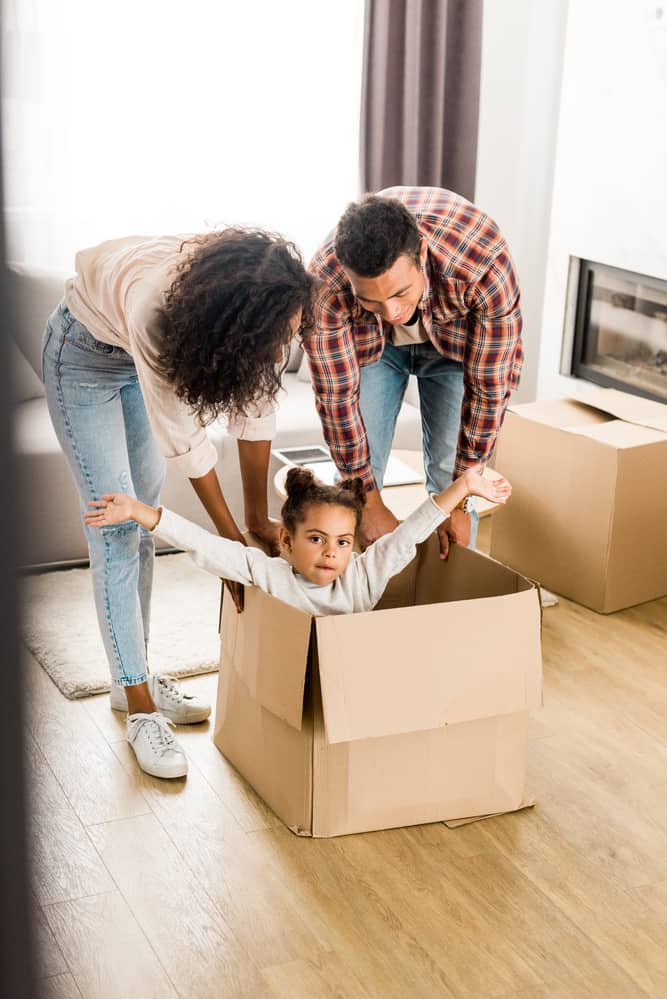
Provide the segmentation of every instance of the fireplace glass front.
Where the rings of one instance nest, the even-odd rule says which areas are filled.
[[[604,265],[582,260],[580,264],[572,358],[572,374],[607,387],[613,387],[658,401],[667,403],[667,282]]]

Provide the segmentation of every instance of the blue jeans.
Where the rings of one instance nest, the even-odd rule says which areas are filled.
[[[153,438],[132,357],[120,348],[101,343],[61,304],[48,319],[42,342],[43,372],[49,411],[59,441],[70,466],[80,496],[82,513],[88,509],[88,501],[109,492],[125,492],[153,506],[157,505],[165,471],[165,462]],[[148,640],[154,556],[154,536],[131,521],[109,527],[84,529],[88,544],[97,618],[114,683],[132,686],[146,681],[148,671],[146,653]]]
[[[429,493],[438,493],[452,482],[458,440],[463,394],[463,372],[461,363],[445,358],[429,342],[396,347],[387,342],[379,361],[360,369],[360,407],[369,446],[372,470],[377,486],[381,489],[393,439],[397,420],[410,375],[416,375],[419,391],[426,486]],[[479,516],[474,510],[472,515],[470,548],[475,546]]]

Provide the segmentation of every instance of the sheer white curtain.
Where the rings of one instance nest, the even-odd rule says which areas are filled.
[[[283,231],[309,255],[358,192],[359,113],[364,10],[362,0],[337,0],[335,6],[304,0],[114,0],[5,0],[3,28],[4,173],[9,260],[70,271],[75,250],[104,239],[134,233],[188,232],[234,221],[255,224]]]

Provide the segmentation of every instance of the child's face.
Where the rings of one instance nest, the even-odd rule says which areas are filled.
[[[297,524],[295,534],[291,536],[283,526],[280,538],[284,554],[292,567],[309,581],[317,585],[327,585],[340,576],[346,569],[353,549],[356,521],[354,511],[332,504],[313,504],[307,508],[304,520]]]

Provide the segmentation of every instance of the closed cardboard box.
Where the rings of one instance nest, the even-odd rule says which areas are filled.
[[[492,529],[491,554],[552,590],[597,611],[607,613],[667,595],[667,406],[613,390],[591,387],[578,397],[513,406],[507,413],[498,445],[497,465],[513,484],[512,501],[495,513]]]
[[[378,608],[367,613],[314,618],[254,588],[246,589],[244,613],[237,615],[227,595],[223,601],[221,665],[214,741],[220,750],[294,833],[322,837],[514,810],[524,805],[528,709],[541,704],[540,608],[537,587],[517,573],[479,553],[455,546],[447,562],[440,561],[436,537],[422,544],[413,563],[391,581]]]

